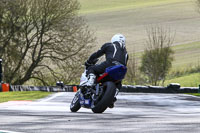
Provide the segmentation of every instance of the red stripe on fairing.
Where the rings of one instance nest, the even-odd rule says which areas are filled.
[[[97,82],[99,82],[109,74],[107,73],[105,73],[97,79]]]

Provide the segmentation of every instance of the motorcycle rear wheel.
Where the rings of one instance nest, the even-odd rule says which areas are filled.
[[[97,104],[92,107],[92,111],[95,113],[103,113],[107,108],[113,101],[116,91],[116,87],[114,83],[109,81],[110,82],[106,82],[104,85],[104,94],[101,99]]]

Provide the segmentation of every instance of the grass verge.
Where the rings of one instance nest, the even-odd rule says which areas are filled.
[[[183,87],[198,87],[200,83],[200,73],[193,73],[195,74],[191,74],[183,76],[170,79],[165,81],[165,86],[171,83],[178,83]]]
[[[48,96],[49,94],[53,94],[51,92],[47,92],[33,91],[28,91],[24,92],[1,92],[0,95],[0,103],[9,101],[24,100],[32,101],[35,100]]]
[[[185,93],[189,95],[200,96],[200,93]]]

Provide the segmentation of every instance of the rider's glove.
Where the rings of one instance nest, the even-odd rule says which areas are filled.
[[[88,59],[85,63],[85,65],[86,69],[93,65]]]

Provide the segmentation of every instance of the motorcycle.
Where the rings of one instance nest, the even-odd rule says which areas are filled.
[[[122,85],[121,84],[121,82],[124,78],[127,71],[127,70],[126,66],[122,65],[117,65],[109,67],[108,67],[102,75],[98,75],[96,79],[97,79],[94,86],[90,87],[89,86],[81,85],[84,81],[87,81],[86,73],[87,69],[85,69],[85,70],[81,77],[81,82],[79,88],[78,86],[79,90],[76,93],[71,103],[70,108],[71,112],[77,112],[81,107],[85,108],[90,109],[95,113],[102,113],[116,101],[116,95],[117,95],[119,91],[118,86]]]

